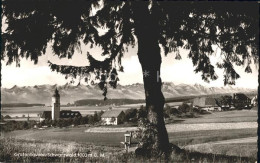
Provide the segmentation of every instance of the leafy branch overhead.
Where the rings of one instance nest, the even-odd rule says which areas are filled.
[[[3,6],[2,15],[6,22],[7,26],[6,30],[2,32],[1,55],[1,59],[8,58],[7,64],[14,62],[19,66],[21,58],[29,58],[36,64],[38,61],[38,57],[45,54],[47,46],[51,46],[53,53],[61,58],[72,58],[75,50],[81,51],[81,44],[92,47],[90,48],[98,47],[102,48],[102,55],[106,56],[106,59],[102,61],[96,60],[92,54],[87,53],[87,58],[89,61],[90,65],[85,67],[67,66],[59,65],[49,62],[51,69],[74,78],[78,76],[84,77],[88,81],[89,75],[94,73],[97,79],[100,79],[100,88],[104,90],[104,96],[107,90],[106,83],[108,82],[115,88],[118,78],[112,74],[117,74],[117,70],[122,71],[121,59],[129,46],[135,46],[137,42],[136,35],[138,22],[135,18],[135,14],[142,16],[142,11],[137,9],[140,4],[145,5],[149,8],[149,12],[153,17],[153,21],[158,27],[154,33],[166,55],[171,52],[175,52],[177,60],[181,58],[179,51],[180,47],[190,51],[188,56],[192,61],[196,72],[202,72],[202,79],[208,82],[217,79],[214,65],[211,64],[209,57],[214,54],[212,45],[217,45],[221,50],[221,56],[222,60],[217,64],[217,67],[224,69],[224,84],[235,84],[235,80],[239,78],[239,74],[234,70],[234,65],[240,66],[245,65],[245,72],[252,72],[250,65],[253,63],[258,64],[258,34],[257,30],[258,26],[258,5],[254,2],[182,2],[178,1],[164,2],[151,1],[147,2],[135,1],[109,1],[105,0],[99,1],[94,0],[90,1],[78,0],[73,1],[69,0],[42,1],[24,0],[6,0],[2,2]],[[104,35],[99,31],[105,31]],[[109,77],[104,78],[104,74]],[[102,80],[103,78],[111,81]]]

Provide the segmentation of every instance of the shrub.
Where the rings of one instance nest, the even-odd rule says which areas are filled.
[[[189,105],[184,103],[183,105],[182,103],[182,105],[178,107],[178,110],[183,113],[192,112],[192,106]]]
[[[129,122],[130,121],[136,121],[137,119],[137,109],[136,108],[132,108],[125,111],[125,120]]]
[[[21,127],[23,128],[21,129],[28,129],[29,127],[29,126],[28,122],[24,121],[26,122],[23,122]]]
[[[98,121],[98,118],[97,111],[95,111],[93,117],[93,121],[96,122]]]
[[[80,123],[81,124],[88,124],[88,116],[85,116],[81,118]]]
[[[36,123],[35,121],[28,121],[30,122],[24,121],[7,121],[5,125],[3,125],[1,129],[3,130],[1,131],[7,132],[15,130],[20,130],[32,128]]]
[[[12,118],[8,115],[7,115],[3,118],[7,119],[11,119]]]
[[[88,124],[94,124],[95,123],[94,118],[91,114],[89,117],[88,115]]]
[[[98,123],[101,119],[101,117],[104,112],[102,109],[101,111],[97,113],[97,119],[96,119]]]
[[[177,111],[179,110],[173,107],[168,106],[170,105],[166,105],[166,107],[164,109],[164,116],[165,118],[169,118],[171,115],[175,115],[176,116],[180,114],[180,111]]]
[[[73,118],[72,124],[76,125],[74,126],[80,125],[81,119],[81,117],[77,117]]]
[[[44,119],[41,123],[40,121],[40,126],[45,126],[46,125],[46,121]]]
[[[51,126],[57,126],[57,120],[55,120],[57,119],[53,120],[51,124],[53,125]]]
[[[139,110],[137,110],[137,119],[146,118],[147,116],[147,110],[146,109],[142,104]]]

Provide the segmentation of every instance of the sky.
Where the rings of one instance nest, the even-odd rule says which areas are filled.
[[[1,71],[1,81],[2,87],[9,88],[13,87],[14,85],[21,86],[30,86],[46,84],[56,85],[63,85],[71,81],[65,78],[65,76],[51,71],[48,65],[48,59],[53,63],[64,65],[86,66],[88,63],[86,55],[88,50],[96,59],[104,59],[99,55],[103,52],[98,47],[91,49],[85,46],[81,47],[81,52],[76,51],[71,59],[60,59],[52,53],[50,46],[49,45],[44,56],[39,57],[39,61],[36,66],[31,60],[21,59],[21,67],[16,67],[15,63],[7,66],[6,65],[5,61],[1,61],[2,68]],[[166,56],[162,55],[161,76],[163,82],[172,82],[175,84],[200,84],[209,87],[224,87],[223,76],[223,70],[215,67],[215,70],[219,78],[217,80],[207,83],[201,79],[201,73],[196,74],[191,59],[187,58],[188,51],[180,48],[180,53],[183,59],[179,60],[175,60],[175,54],[171,53]],[[137,45],[133,48],[129,47],[129,51],[125,53],[121,63],[124,67],[124,72],[119,74],[119,84],[126,85],[136,83],[143,83],[143,80],[141,66],[138,60],[137,53]],[[240,87],[257,89],[258,85],[258,67],[255,65],[251,65],[252,73],[245,73],[245,67],[234,67],[240,76],[240,78],[236,80],[236,87]],[[215,46],[213,48],[215,52],[215,55],[210,57],[211,63],[214,65],[221,60],[221,50]],[[2,20],[2,31],[6,30],[5,16]],[[102,35],[105,31],[102,29],[98,31]],[[97,11],[96,10],[92,10],[93,14]],[[162,50],[160,54],[165,54]]]
[[[48,65],[47,61],[49,60],[54,63],[59,64],[71,65],[84,66],[88,65],[86,54],[88,50],[92,55],[98,59],[102,59],[101,55],[101,50],[97,48],[90,49],[86,47],[82,48],[82,52],[75,52],[74,56],[70,59],[60,59],[56,56],[53,55],[52,50],[48,47],[45,55],[40,57],[37,66],[32,61],[24,59],[21,60],[21,66],[16,68],[15,62],[11,65],[6,66],[5,62],[1,60],[2,67],[1,71],[2,79],[2,87],[6,88],[10,88],[15,85],[20,86],[30,86],[46,84],[52,84],[63,85],[70,81],[69,79],[66,80],[64,75],[59,74],[51,71]],[[200,84],[204,86],[211,87],[224,87],[223,76],[223,70],[219,69],[215,70],[219,77],[217,80],[207,83],[201,79],[201,74],[199,73],[195,74],[191,59],[187,58],[188,51],[181,49],[180,52],[182,59],[180,60],[175,60],[175,53],[169,53],[166,58],[163,54],[162,56],[161,77],[163,82],[172,82],[175,84]],[[124,72],[119,74],[119,84],[126,85],[136,83],[143,83],[141,67],[137,55],[137,47],[129,48],[129,51],[124,54],[124,58],[122,60],[122,64],[124,67]],[[244,72],[245,67],[235,67],[238,73],[241,77],[236,82],[236,87],[250,88],[257,89],[258,85],[258,68],[254,65],[251,66],[253,72],[248,74]],[[215,51],[215,55],[214,55],[209,58],[214,66],[221,58],[220,53],[220,49],[216,47],[212,47]]]

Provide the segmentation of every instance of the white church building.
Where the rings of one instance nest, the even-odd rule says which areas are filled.
[[[56,88],[52,97],[51,111],[43,111],[41,115],[40,116],[40,122],[41,122],[48,119],[49,120],[57,120],[61,118],[71,118],[80,117],[81,115],[82,114],[78,111],[64,110],[61,111],[60,106],[60,95],[58,89]]]

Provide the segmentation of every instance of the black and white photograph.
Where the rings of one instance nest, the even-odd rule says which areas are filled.
[[[254,163],[258,161],[258,111],[259,65],[259,1],[162,1],[150,0],[146,1],[136,0],[116,1],[108,0],[1,0],[1,79],[0,162],[118,162],[133,163],[137,162],[210,163]]]

